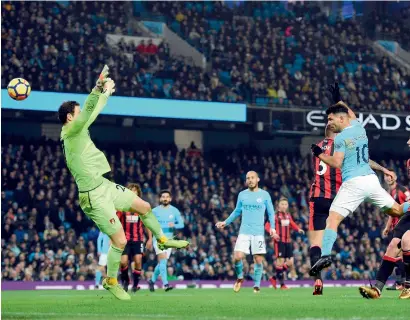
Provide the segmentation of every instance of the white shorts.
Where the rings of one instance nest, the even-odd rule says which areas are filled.
[[[359,205],[365,201],[370,202],[382,209],[389,209],[393,207],[395,201],[387,191],[381,186],[378,177],[374,174],[356,177],[344,182],[343,182],[331,206],[330,211],[334,211],[345,217],[356,210]]]
[[[164,250],[160,250],[157,245],[157,241],[154,240],[153,243],[154,250],[156,254],[157,255],[158,255],[162,253],[166,253],[166,256],[168,260],[169,258],[172,253],[172,248],[169,248]]]
[[[246,254],[250,254],[251,251],[253,255],[258,254],[266,254],[266,246],[265,239],[263,235],[251,235],[239,234],[235,246],[234,251],[238,251],[242,252]]]
[[[101,255],[100,253],[98,264],[101,266],[106,266],[107,264],[107,254],[103,253]]]

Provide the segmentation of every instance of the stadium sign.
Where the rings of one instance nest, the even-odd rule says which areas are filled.
[[[357,116],[358,120],[362,123],[364,127],[376,129],[386,131],[390,131],[403,130],[410,131],[410,115],[405,116],[401,115],[389,114],[378,114],[370,113],[366,114],[362,113],[358,113]],[[325,111],[319,110],[314,110],[307,113],[306,120],[308,124],[314,127],[325,127],[327,122],[326,115]]]

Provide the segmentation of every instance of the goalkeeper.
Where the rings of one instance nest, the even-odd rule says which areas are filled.
[[[152,212],[150,204],[135,195],[131,190],[107,180],[104,175],[112,170],[103,152],[96,148],[90,137],[88,128],[92,124],[107,102],[109,97],[115,92],[115,82],[108,77],[109,68],[104,66],[95,87],[85,101],[85,105],[81,111],[78,101],[66,101],[59,107],[58,116],[63,125],[60,138],[67,165],[78,186],[80,206],[83,210],[96,224],[101,231],[109,236],[111,241],[107,256],[107,276],[102,283],[104,288],[109,291],[117,298],[121,300],[129,300],[130,297],[117,282],[117,274],[122,254],[127,242],[123,228],[117,216],[115,211],[124,211],[137,212],[145,225],[155,236],[162,250],[169,248],[183,248],[189,245],[188,241],[169,240],[163,233],[159,223]]]

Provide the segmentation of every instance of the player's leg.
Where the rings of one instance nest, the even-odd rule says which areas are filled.
[[[276,277],[279,282],[280,286],[281,289],[285,289],[284,278],[284,274],[285,270],[284,269],[285,259],[281,257],[278,257],[275,264]],[[279,250],[278,254],[281,256],[283,255],[283,249],[281,249],[282,245],[282,243],[278,243],[278,250]]]
[[[406,202],[402,204],[401,205],[394,201],[390,194],[387,193],[387,190],[386,192],[387,194],[394,202],[391,207],[386,207],[388,208],[384,209],[384,213],[394,217],[400,217],[408,211],[410,207],[410,203],[408,202]],[[379,207],[383,208],[383,206],[379,206]]]
[[[108,182],[89,192],[79,194],[80,205],[83,210],[96,224],[100,231],[106,234],[110,237],[111,243],[107,255],[107,277],[103,280],[102,284],[105,289],[109,291],[117,298],[121,300],[128,300],[131,298],[118,283],[117,276],[122,253],[125,247],[127,242],[124,231],[118,218],[116,212],[112,199]]]
[[[402,252],[400,252],[398,258],[397,256],[398,260],[396,261],[396,265],[395,272],[396,280],[394,286],[393,286],[395,290],[402,290],[405,278],[405,265],[404,265]]]
[[[104,276],[105,278],[105,270],[107,263],[107,254],[105,253],[101,253],[99,257],[98,265],[95,276],[95,285],[98,289],[101,284],[101,281]]]
[[[400,205],[393,198],[385,189],[381,186],[377,176],[373,175],[369,178],[373,181],[369,181],[369,186],[371,186],[370,192],[368,196],[370,202],[382,209],[384,213],[394,217],[400,217],[404,215],[409,210],[410,206],[410,202],[406,202]]]
[[[158,265],[157,263],[158,269],[157,267],[155,271],[152,280],[154,283],[157,279],[159,275],[160,276],[164,286],[165,288],[168,284],[167,275],[167,256],[166,252],[163,252],[157,255],[158,261]]]
[[[128,287],[130,282],[129,273],[129,244],[127,244],[123,252],[121,257],[120,268],[120,280],[121,278],[122,285],[125,291],[128,291]]]
[[[135,292],[139,290],[139,283],[142,272],[142,254],[135,254],[134,257],[134,261],[133,278],[133,282],[132,291]]]
[[[308,236],[310,245],[309,252],[311,267],[320,259],[322,252],[322,248],[323,236],[325,231],[326,225],[326,221],[328,217],[331,204],[331,199],[324,199],[315,199],[309,203],[309,227]],[[315,281],[313,295],[323,295],[323,281],[321,275],[321,271],[314,276]]]
[[[288,258],[287,258],[284,265],[288,268],[285,269],[289,269],[292,280],[295,280],[297,276],[296,271],[294,264],[294,258],[292,257]]]
[[[251,250],[253,254],[254,260],[254,293],[259,293],[260,291],[260,287],[263,271],[263,264],[264,256],[266,253],[266,245],[265,240],[263,235],[259,236],[252,236],[251,239]]]
[[[106,276],[105,270],[107,263],[107,254],[103,253],[101,253],[99,258],[98,265],[96,272],[95,279],[95,285],[98,289],[101,284],[101,282],[102,278]]]
[[[264,256],[262,255],[256,254],[253,256],[254,260],[254,291],[255,293],[259,293],[260,291],[261,282],[263,271],[263,262]]]
[[[331,206],[329,216],[326,221],[326,228],[323,237],[321,258],[313,265],[309,273],[311,276],[315,276],[325,268],[329,267],[332,263],[331,256],[333,245],[336,240],[338,227],[345,217],[356,210],[358,206],[362,203],[368,194],[367,186],[368,186],[367,176],[363,177],[357,177],[343,183]]]
[[[389,277],[392,273],[396,263],[398,254],[399,254],[402,247],[402,242],[401,240],[406,232],[410,229],[409,224],[410,216],[406,216],[402,218],[396,226],[393,231],[393,237],[387,248],[386,252],[381,265],[378,271],[376,278],[376,283],[374,287],[369,287],[363,286],[359,288],[361,295],[366,298],[375,299],[379,298],[386,282]]]
[[[404,288],[399,297],[401,299],[410,299],[410,227],[408,224],[407,229],[408,229],[404,234],[402,238],[402,242],[401,242],[403,253],[403,260],[405,268],[405,275]]]
[[[239,292],[243,281],[244,280],[243,267],[243,258],[244,258],[246,254],[250,254],[251,241],[251,237],[252,236],[248,235],[239,234],[235,245],[233,259],[234,266],[237,277],[237,279],[234,285],[234,292]]]
[[[122,211],[129,211],[138,213],[143,223],[154,235],[158,242],[158,246],[163,249],[170,248],[175,248],[180,249],[188,246],[190,242],[183,240],[178,240],[168,239],[164,234],[158,221],[152,211],[150,204],[137,196],[130,190],[120,185],[110,182],[110,190],[113,195],[115,209]]]

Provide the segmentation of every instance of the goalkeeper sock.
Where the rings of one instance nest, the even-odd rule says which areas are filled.
[[[314,247],[310,247],[309,252],[311,264],[311,267],[320,259],[321,255],[321,248],[317,246],[312,246]],[[318,273],[314,278],[315,280],[319,279],[322,280],[321,277],[321,273]]]
[[[107,278],[108,276],[107,282],[109,285],[113,285],[117,284],[117,276],[121,259],[121,254],[122,256],[123,249],[118,248],[111,244],[107,255]]]
[[[376,282],[375,287],[378,288],[380,292],[382,291],[384,287],[387,280],[392,273],[394,269],[396,263],[396,259],[385,255],[383,258],[382,264],[381,265],[376,276]]]
[[[153,213],[151,209],[149,212],[144,215],[139,215],[143,223],[153,234],[159,243],[164,243],[168,240],[164,234],[159,223],[157,219]]]
[[[243,271],[243,263],[241,259],[240,261],[236,261],[235,264],[235,271],[238,279],[242,279],[244,278]]]
[[[333,245],[336,240],[337,236],[337,232],[331,229],[326,229],[324,235],[323,239],[322,252],[322,256],[326,256],[330,255],[333,247]]]
[[[262,263],[258,264],[255,263],[254,266],[254,287],[256,287],[260,288],[261,281],[263,270],[263,265]]]
[[[405,276],[404,287],[406,288],[410,288],[410,250],[403,250],[403,260],[405,268]]]
[[[102,276],[102,272],[99,270],[97,270],[95,276],[95,285],[98,286],[100,285]]]
[[[163,284],[164,286],[168,285],[167,274],[167,259],[161,259],[159,263],[159,270]]]
[[[137,288],[139,283],[140,278],[142,271],[141,273],[141,269],[134,269],[133,272],[133,287],[136,288]]]
[[[128,266],[127,266],[123,268],[120,268],[121,274],[121,281],[124,283],[125,282],[129,283],[130,279],[129,280]]]
[[[158,263],[155,268],[154,271],[153,275],[152,276],[151,281],[155,283],[160,273],[160,267],[159,263]]]

